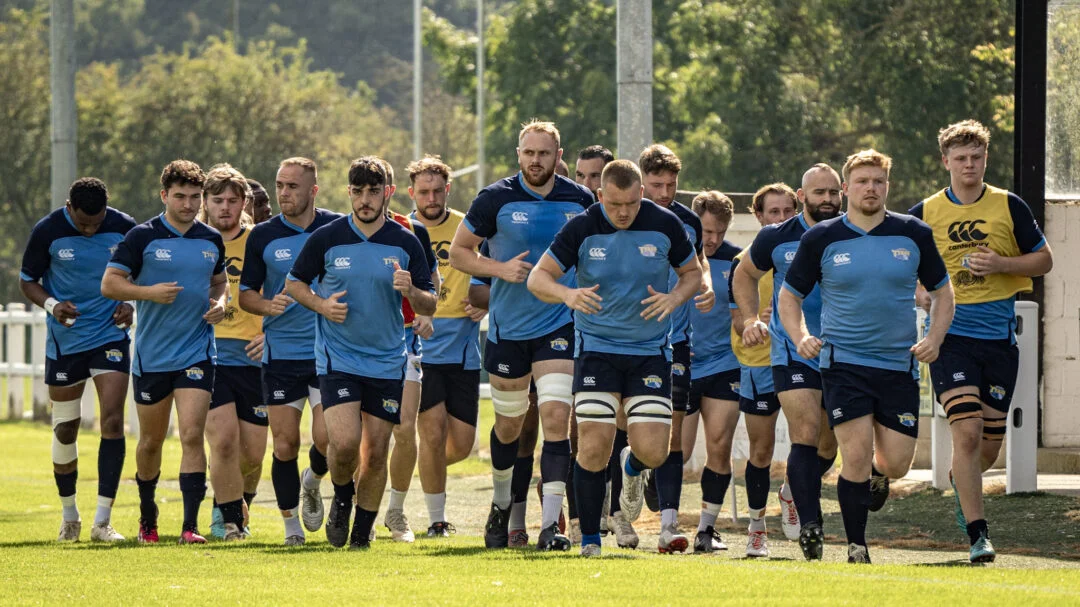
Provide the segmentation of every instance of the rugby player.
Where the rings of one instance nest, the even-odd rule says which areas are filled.
[[[268,194],[262,184],[256,180],[248,178],[246,181],[252,195],[246,200],[244,210],[252,220],[254,224],[259,224],[268,220],[272,214],[272,210]]]
[[[615,159],[611,151],[600,145],[592,145],[579,150],[575,164],[575,182],[586,187],[596,196],[599,188],[603,168]]]

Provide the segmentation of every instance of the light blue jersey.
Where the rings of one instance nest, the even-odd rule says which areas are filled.
[[[673,212],[683,223],[683,227],[698,256],[702,254],[702,226],[700,218],[691,210],[677,201],[672,201],[667,209]],[[692,318],[693,300],[691,299],[679,307],[671,316],[671,343],[676,344],[691,341],[694,329]],[[669,274],[668,290],[673,289],[678,280],[677,273],[673,269]],[[694,360],[691,365],[696,364],[698,360]],[[698,377],[693,372],[691,377]]]
[[[718,373],[738,368],[739,362],[732,349],[731,336],[731,309],[718,301],[707,314],[694,307],[691,299],[690,316],[691,325],[695,328],[691,348],[693,355],[690,371],[692,380],[706,377]],[[726,285],[731,271],[733,258],[742,250],[728,241],[724,241],[712,255],[708,257],[713,285],[719,286]]]

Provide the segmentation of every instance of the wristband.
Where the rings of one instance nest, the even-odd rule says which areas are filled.
[[[43,307],[47,314],[53,315],[54,309],[60,302],[56,299],[52,297],[48,297],[43,304],[42,308]]]

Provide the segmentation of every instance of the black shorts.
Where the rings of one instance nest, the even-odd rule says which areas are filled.
[[[137,404],[147,405],[156,403],[164,399],[178,389],[200,389],[212,394],[213,390],[215,374],[215,365],[210,359],[178,370],[162,372],[144,372],[140,375],[133,375],[133,381],[134,399]]]
[[[787,365],[772,365],[772,374],[775,393],[799,389],[807,389],[822,390],[822,383],[821,374],[817,371],[803,363],[791,359]]]
[[[259,426],[269,426],[267,408],[262,399],[261,368],[249,365],[239,366],[217,365],[215,372],[214,387],[210,406],[211,410],[231,403],[235,404],[237,417],[241,420]]]
[[[930,364],[931,379],[937,396],[957,387],[972,386],[977,388],[983,403],[1002,413],[1008,413],[1018,377],[1019,357],[1018,347],[1007,339],[989,340],[947,334],[941,346],[938,359]]]
[[[673,411],[686,412],[690,411],[691,377],[691,353],[689,341],[684,341],[672,345],[672,356],[671,371],[672,386],[671,395]]]
[[[918,435],[918,417],[920,404],[919,385],[911,372],[880,369],[861,365],[833,362],[831,366],[821,370],[823,389],[823,404],[831,427],[861,417],[872,414],[877,423],[913,438]]]
[[[477,423],[479,394],[480,370],[465,370],[461,364],[438,364],[422,363],[424,380],[419,409],[420,413],[426,411],[443,402],[448,415],[475,427]]]
[[[130,338],[126,338],[85,351],[68,355],[61,355],[55,360],[46,357],[45,366],[45,384],[51,386],[71,386],[82,382],[100,372],[113,372],[130,373]]]
[[[349,402],[361,402],[361,411],[395,424],[400,424],[400,412],[404,378],[393,379],[370,378],[342,372],[333,371],[327,374],[318,376],[320,391],[324,397],[323,404],[324,410],[339,404]]]
[[[663,355],[628,355],[594,352],[582,352],[575,360],[573,387],[573,393],[590,392],[600,392],[620,394],[622,399],[637,396],[655,396],[671,399],[672,386],[671,363]]]
[[[516,341],[512,340],[501,340],[497,343],[489,340],[486,345],[484,356],[484,366],[489,374],[508,379],[513,379],[523,377],[531,373],[533,363],[546,360],[572,360],[574,356],[575,342],[573,323],[569,323],[543,336],[527,340]]]
[[[751,415],[770,416],[780,409],[779,400],[773,388],[772,367],[742,367],[741,370],[739,407],[741,412]]]
[[[306,360],[287,360],[277,359],[264,364],[261,371],[261,378],[263,402],[268,406],[286,404],[311,398],[313,391],[318,391],[320,387],[319,377],[316,372],[314,359]],[[311,407],[317,406],[319,402],[312,402]]]
[[[687,414],[690,415],[699,412],[702,398],[707,398],[725,401],[737,402],[739,398],[739,392],[741,369],[737,368],[731,370],[719,372],[708,376],[692,380]]]

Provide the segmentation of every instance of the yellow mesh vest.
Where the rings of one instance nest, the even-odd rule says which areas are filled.
[[[754,347],[745,347],[741,338],[741,327],[737,327],[732,322],[731,335],[732,348],[740,364],[747,367],[761,367],[770,365],[770,343],[768,338],[764,343]],[[770,269],[758,282],[759,308],[758,312],[760,317],[762,312],[768,308],[772,299],[774,283],[773,279],[774,273]],[[749,249],[749,247],[740,252],[735,258],[741,262]]]
[[[226,307],[225,318],[214,327],[215,338],[220,339],[229,338],[233,339],[250,340],[262,332],[262,318],[248,313],[240,309],[238,301],[239,293],[239,286],[247,239],[250,234],[250,229],[244,228],[242,232],[234,239],[225,242],[225,270],[228,280],[228,293],[229,299]]]
[[[468,296],[470,276],[451,267],[449,261],[449,252],[450,244],[457,229],[464,218],[464,214],[456,210],[447,208],[449,215],[440,225],[427,227],[434,255],[438,264],[438,269],[442,282],[438,297],[438,303],[434,318],[461,318],[466,316],[464,302]]]

